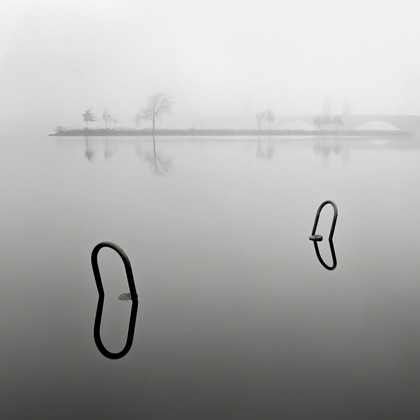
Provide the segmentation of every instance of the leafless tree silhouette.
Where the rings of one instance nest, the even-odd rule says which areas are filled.
[[[264,122],[268,123],[270,130],[272,125],[275,122],[275,118],[272,112],[272,110],[268,109],[265,110],[260,112],[255,113],[256,118],[257,122],[258,130],[261,131],[261,127]]]
[[[171,112],[173,103],[169,96],[165,94],[160,93],[151,96],[148,100],[147,104],[142,113],[144,119],[149,119],[152,123],[152,127],[153,133],[155,132],[156,120],[162,118],[163,115]]]
[[[257,122],[258,130],[261,131],[261,126],[266,117],[268,111],[266,110],[263,111],[255,113],[256,118]]]
[[[139,127],[141,124],[141,122],[143,118],[142,114],[139,112],[134,116],[133,120],[135,124],[136,127]]]
[[[103,120],[105,121],[106,125],[106,129],[108,129],[108,124],[112,122],[114,123],[118,121],[105,109],[103,112]]]
[[[272,127],[272,124],[274,124],[275,120],[275,118],[272,111],[267,109],[265,117],[265,121],[268,123],[269,127],[270,131]]]
[[[316,115],[314,118],[313,122],[317,129],[318,130],[320,130],[322,125],[322,117],[320,115]]]

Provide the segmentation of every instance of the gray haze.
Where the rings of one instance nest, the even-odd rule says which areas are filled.
[[[420,37],[418,1],[346,0],[262,0],[204,0],[80,1],[3,1],[0,22],[0,125],[35,127],[49,132],[56,126],[82,126],[81,113],[91,107],[100,119],[105,107],[118,119],[117,126],[133,126],[133,117],[143,106],[149,95],[158,92],[170,93],[174,101],[173,114],[162,121],[161,125],[167,127],[200,128],[214,126],[234,127],[236,120],[254,127],[253,112],[270,107],[277,114],[308,113],[321,112],[323,95],[330,94],[332,98],[332,113],[340,113],[344,98],[350,98],[353,113],[420,114],[420,59],[414,48]],[[102,120],[92,126],[104,126]]]

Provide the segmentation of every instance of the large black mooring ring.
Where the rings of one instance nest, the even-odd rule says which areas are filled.
[[[109,242],[102,242],[97,245],[94,248],[91,255],[91,261],[98,293],[99,295],[94,325],[94,339],[97,347],[101,354],[110,359],[119,359],[125,356],[130,351],[133,341],[137,314],[138,306],[138,296],[136,290],[131,264],[128,257],[122,249],[116,244]],[[101,338],[100,332],[105,295],[100,272],[98,262],[98,252],[105,247],[111,248],[116,251],[123,261],[125,267],[132,303],[128,331],[126,343],[123,349],[117,353],[110,352],[104,345]]]
[[[126,343],[123,349],[119,352],[115,353],[111,352],[106,348],[102,342],[100,332],[102,319],[102,315],[104,303],[104,296],[99,296],[98,301],[96,314],[95,318],[94,329],[94,337],[95,343],[98,349],[102,355],[110,359],[116,360],[121,358],[125,356],[130,350],[133,342],[137,315],[138,305],[138,299],[132,301],[132,306],[130,315],[129,326],[128,330]]]
[[[138,299],[132,270],[130,261],[128,257],[121,247],[111,242],[104,241],[96,245],[93,250],[91,256],[91,261],[98,292],[100,296],[104,296],[104,291],[100,272],[98,264],[98,254],[101,249],[105,247],[111,248],[117,252],[121,258],[124,264],[131,297],[133,302]]]

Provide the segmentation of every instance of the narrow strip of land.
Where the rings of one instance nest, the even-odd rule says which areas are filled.
[[[161,129],[153,131],[149,129],[138,130],[134,129],[106,129],[64,129],[49,135],[52,136],[150,136],[154,135],[159,136],[317,136],[340,137],[404,137],[411,136],[414,134],[408,131],[397,130],[393,131],[389,130],[259,130],[212,129]]]

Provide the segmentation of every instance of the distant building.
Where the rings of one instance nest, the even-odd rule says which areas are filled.
[[[324,96],[323,101],[323,114],[326,115],[331,115],[331,96],[328,94]]]
[[[345,118],[345,116],[350,116],[351,114],[351,106],[350,101],[347,97],[343,102],[342,114]]]

